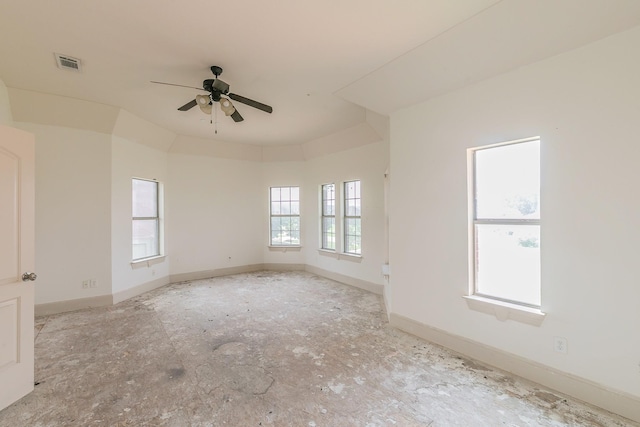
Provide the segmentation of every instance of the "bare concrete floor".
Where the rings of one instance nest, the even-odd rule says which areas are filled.
[[[0,426],[336,426],[635,426],[639,425],[501,372],[489,369],[388,326],[378,296],[303,272],[261,272],[170,285],[109,308],[101,308],[40,318],[36,321],[36,391],[0,413]]]

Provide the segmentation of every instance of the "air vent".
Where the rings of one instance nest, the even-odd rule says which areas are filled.
[[[77,72],[81,72],[81,62],[79,59],[75,58],[65,55],[55,54],[55,56],[58,68]]]

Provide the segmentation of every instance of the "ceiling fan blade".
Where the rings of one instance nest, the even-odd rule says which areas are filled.
[[[173,86],[182,87],[200,90],[205,90],[201,87],[195,87],[184,85],[176,84],[161,82],[154,81],[150,81],[151,83],[164,85],[168,85]]]
[[[231,118],[235,121],[233,122],[240,122],[244,120],[244,119],[240,114],[237,109],[231,114]]]
[[[250,99],[230,92],[227,96],[234,100],[253,107],[271,114],[273,110],[272,107],[267,105]]]
[[[187,111],[196,106],[197,105],[197,101],[195,99],[178,108],[179,111]]]

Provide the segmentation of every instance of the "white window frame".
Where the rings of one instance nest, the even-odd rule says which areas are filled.
[[[534,325],[540,325],[545,316],[540,309],[540,306],[491,295],[485,295],[478,291],[477,286],[478,251],[477,246],[477,226],[485,224],[496,225],[526,226],[535,225],[539,227],[541,223],[540,219],[524,218],[520,219],[504,218],[478,218],[476,213],[477,207],[476,169],[475,154],[479,151],[516,144],[532,142],[540,142],[540,137],[533,137],[480,147],[471,148],[467,151],[469,168],[469,240],[469,268],[470,274],[469,295],[465,297],[471,309],[494,314],[501,320],[511,319]],[[541,290],[541,282],[539,285]]]
[[[149,179],[145,178],[134,177],[130,180],[132,185],[131,191],[132,198],[133,200],[133,186],[134,181],[144,181],[154,183],[156,186],[156,196],[155,200],[156,210],[156,216],[145,217],[135,216],[134,217],[132,208],[132,230],[135,222],[137,221],[156,220],[156,232],[157,240],[156,242],[157,252],[143,257],[134,258],[133,252],[134,254],[133,247],[134,243],[132,234],[131,246],[132,254],[131,258],[133,263],[137,263],[155,258],[162,257],[164,253],[164,239],[162,215],[163,212],[162,205],[163,198],[162,193],[163,188],[160,182],[155,179]]]
[[[269,187],[269,246],[282,248],[291,247],[301,247],[302,240],[301,207],[301,192],[299,186],[290,185],[288,186],[277,186]],[[274,242],[274,238],[272,226],[273,218],[297,218],[299,226],[298,235],[299,233],[298,242],[296,243],[292,243]],[[274,214],[273,207],[274,200],[272,200],[273,190],[277,188],[281,190],[285,188],[291,189],[296,188],[298,192],[298,199],[294,200],[290,198],[287,202],[292,202],[294,201],[298,203],[298,214],[289,213],[285,214],[282,213]],[[276,202],[282,203],[284,201],[280,200]]]
[[[352,180],[343,182],[342,189],[342,202],[343,210],[342,208],[343,218],[342,222],[343,230],[343,253],[350,255],[361,256],[362,252],[362,195],[361,193],[362,189],[361,180]],[[349,215],[348,208],[348,200],[355,200],[359,201],[360,207],[360,215]],[[347,233],[349,233],[348,220],[358,220],[360,224],[360,233],[352,235]],[[360,197],[349,197],[349,193],[347,190],[347,186],[352,183],[357,183],[358,189],[360,193]],[[358,238],[360,250],[358,251],[348,251],[348,248],[350,240],[349,236]]]
[[[323,250],[336,252],[338,245],[338,239],[336,219],[336,210],[338,209],[336,201],[337,192],[335,183],[329,183],[320,185],[320,248]],[[333,200],[333,214],[328,214],[325,209],[326,201]],[[333,187],[331,191],[333,198],[325,198],[325,188],[330,186]],[[326,220],[332,220],[333,232],[331,233],[325,228]],[[333,234],[333,247],[328,247],[325,237]]]

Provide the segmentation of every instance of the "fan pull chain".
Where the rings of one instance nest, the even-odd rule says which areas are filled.
[[[217,127],[218,123],[217,118],[217,108],[215,108],[215,104],[212,109],[212,118],[215,114],[215,124],[214,131],[217,136],[218,131]],[[213,118],[212,119],[213,121]]]

